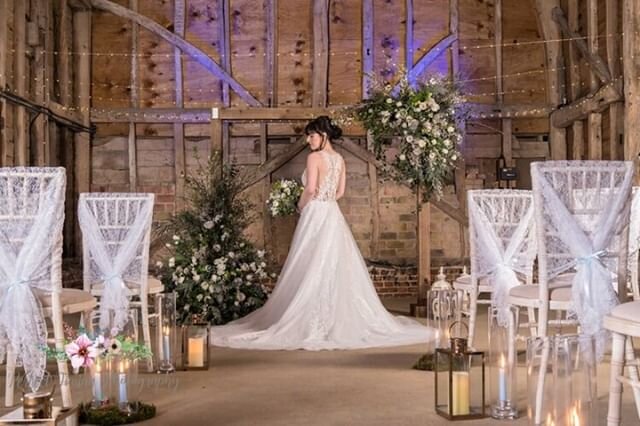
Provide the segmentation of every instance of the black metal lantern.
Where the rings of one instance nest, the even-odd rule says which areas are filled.
[[[437,348],[435,354],[435,407],[437,414],[450,420],[459,420],[474,419],[486,417],[485,406],[485,354],[481,351],[470,350],[467,346],[468,338],[458,337],[453,337],[452,330],[456,324],[464,324],[456,321],[449,327],[450,343],[449,348]]]

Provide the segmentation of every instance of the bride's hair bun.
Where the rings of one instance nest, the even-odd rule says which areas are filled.
[[[304,131],[307,135],[311,133],[326,133],[331,141],[332,140],[339,139],[342,135],[342,129],[331,121],[329,117],[325,115],[316,118],[310,121],[306,126]]]

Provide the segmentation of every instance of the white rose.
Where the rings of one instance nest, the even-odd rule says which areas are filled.
[[[386,101],[387,104],[390,104],[394,101],[390,98],[387,98]]]
[[[173,237],[172,237],[174,241],[179,241],[180,239],[181,238],[177,235],[173,235]]]
[[[406,156],[404,154],[400,154],[399,157],[399,158],[401,161],[405,161],[406,160]]]
[[[453,133],[455,131],[454,127],[450,126],[448,127],[447,128],[447,132],[449,133]]]
[[[197,301],[202,301],[203,297],[203,295],[202,294],[198,294],[196,297]]]
[[[207,221],[204,223],[204,227],[207,229],[212,229],[214,225],[214,222],[212,221]]]
[[[422,139],[419,139],[418,141],[418,145],[420,148],[424,148],[426,145],[426,141]]]
[[[402,104],[399,100],[397,103],[396,101],[396,106],[399,107],[403,106],[402,105]]]
[[[457,159],[457,155],[455,154],[453,154],[451,158],[453,160],[451,161],[456,161]]]
[[[193,278],[194,282],[198,283],[200,281],[201,277],[197,274],[193,275]]]
[[[163,267],[163,263],[160,261],[159,260],[156,264],[156,267],[161,268]]]

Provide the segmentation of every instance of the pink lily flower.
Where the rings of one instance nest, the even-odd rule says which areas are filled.
[[[94,359],[98,354],[93,346],[94,342],[85,334],[82,334],[74,341],[65,346],[65,351],[71,362],[73,369],[76,370],[81,366],[88,367],[92,366]]]

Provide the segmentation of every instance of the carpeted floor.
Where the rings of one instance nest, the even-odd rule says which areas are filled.
[[[167,376],[143,374],[146,385],[140,397],[144,401],[154,403],[158,410],[157,417],[142,424],[149,425],[421,425],[441,425],[449,423],[434,413],[433,374],[410,369],[414,362],[428,347],[421,345],[367,350],[310,352],[300,351],[254,351],[212,348],[210,370],[202,372],[180,372]],[[605,424],[608,381],[607,359],[599,371],[600,420],[596,424]],[[626,388],[623,411],[624,425],[639,424],[630,396],[630,391]],[[529,422],[525,417],[514,421],[500,422],[489,419],[466,422],[475,425],[504,424],[525,425]],[[397,313],[406,312],[409,300],[385,300],[386,307]],[[526,382],[519,383],[520,408],[526,417]],[[74,384],[75,397],[78,401],[83,391],[90,395],[90,388]],[[486,316],[478,320],[480,327],[478,336],[486,335]],[[487,338],[480,338],[479,346],[483,349]]]

